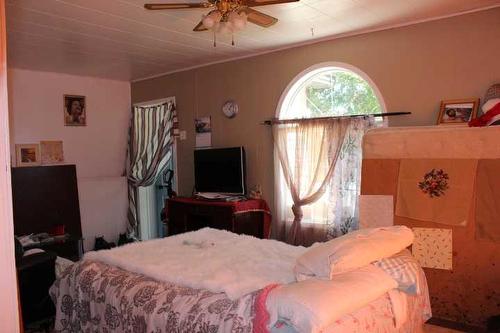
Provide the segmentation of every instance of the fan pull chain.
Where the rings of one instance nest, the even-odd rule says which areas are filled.
[[[234,35],[234,33],[231,34],[232,38],[232,46],[235,46]]]
[[[213,34],[213,43],[214,41],[213,46],[216,47],[217,46],[216,41],[216,32],[214,29]]]

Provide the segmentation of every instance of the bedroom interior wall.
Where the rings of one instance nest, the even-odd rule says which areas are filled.
[[[78,181],[80,207],[85,250],[93,249],[95,235],[104,235],[108,241],[117,241],[118,233],[126,230],[127,191],[126,180],[122,175],[125,160],[126,144],[130,114],[130,82],[109,80],[19,69],[9,69],[9,93],[12,160],[15,166],[15,144],[26,143],[37,143],[42,140],[62,140],[66,164],[76,164]],[[64,126],[63,101],[63,94],[86,95],[87,126],[80,127]]]
[[[500,155],[500,145],[483,145],[484,142],[496,141],[500,134],[500,125],[486,128],[443,127],[417,127],[409,128],[405,131],[386,129],[373,131],[366,135],[363,145],[363,163],[361,193],[365,195],[386,195],[394,197],[394,224],[417,228],[429,228],[435,231],[440,230],[452,231],[451,258],[451,269],[432,268],[424,267],[429,288],[433,317],[484,327],[488,317],[500,314],[500,291],[499,287],[500,267],[500,229],[483,233],[483,223],[478,212],[479,203],[495,203],[494,194],[477,186],[485,176],[485,169],[480,168],[480,164],[499,163]],[[452,205],[458,209],[462,206],[467,210],[466,225],[456,225],[450,217],[426,218],[427,221],[418,220],[419,216],[414,213],[398,213],[397,206],[400,201],[404,206],[407,200],[401,200],[400,190],[417,185],[411,182],[402,183],[400,169],[408,176],[408,169],[403,170],[408,163],[441,166],[449,175],[449,191],[445,190],[444,195],[436,200],[443,206],[453,198],[452,189],[461,185],[461,189],[466,189],[464,180],[475,182],[471,199],[463,198],[461,202]],[[434,239],[434,244],[426,249],[430,250],[424,258],[431,259],[436,255],[446,254],[446,241]],[[433,204],[420,198],[416,198],[410,205],[415,209],[429,212],[432,208]],[[479,161],[477,171],[468,174],[462,167],[468,161]],[[461,177],[452,176],[451,164],[464,171]],[[487,174],[488,187],[497,189],[499,184]],[[482,208],[498,221],[498,210]]]
[[[474,97],[482,97],[489,86],[500,81],[500,67],[498,63],[500,56],[500,8],[393,29],[338,39],[224,63],[216,64],[131,83],[132,103],[156,99],[168,96],[175,96],[179,115],[180,129],[187,131],[187,140],[179,142],[178,151],[179,190],[181,195],[191,195],[194,181],[193,163],[194,135],[194,117],[212,116],[212,141],[214,147],[245,146],[247,154],[247,181],[250,186],[260,183],[265,198],[273,208],[273,153],[270,129],[259,122],[274,117],[280,96],[287,85],[295,76],[308,67],[321,62],[334,61],[348,63],[364,71],[377,85],[383,96],[389,112],[408,111],[413,115],[390,118],[390,126],[421,125],[435,124],[441,100]],[[222,115],[221,106],[227,99],[234,99],[239,103],[240,113],[233,119],[227,119]]]

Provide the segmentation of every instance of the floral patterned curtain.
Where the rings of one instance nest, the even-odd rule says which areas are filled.
[[[331,213],[327,228],[327,239],[335,238],[358,228],[359,215],[358,208],[358,198],[360,193],[361,177],[362,149],[362,141],[364,135],[369,129],[386,126],[386,121],[371,117],[352,119],[347,130],[341,151],[327,195],[330,203]]]

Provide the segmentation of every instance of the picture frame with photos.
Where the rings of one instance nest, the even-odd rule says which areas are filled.
[[[19,167],[40,166],[41,162],[40,151],[39,144],[15,144],[16,152],[16,166]]]
[[[439,115],[437,121],[437,125],[465,125],[472,119],[476,118],[480,101],[479,98],[469,98],[467,99],[445,100],[444,99],[441,103]]]

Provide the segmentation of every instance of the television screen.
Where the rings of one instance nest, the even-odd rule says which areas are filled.
[[[246,193],[245,180],[245,152],[243,147],[236,147],[232,148],[210,149],[195,150],[194,154],[195,174],[195,192],[204,192],[230,194],[238,194],[243,195]]]

